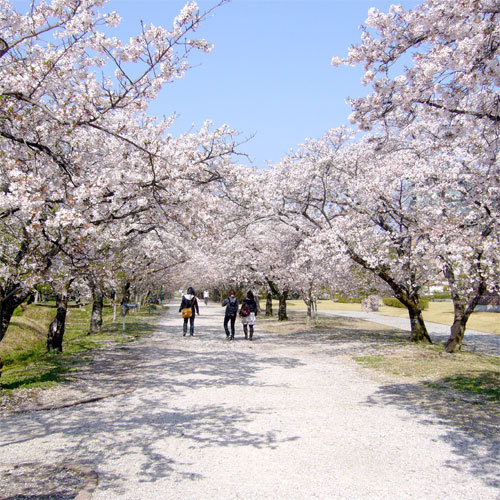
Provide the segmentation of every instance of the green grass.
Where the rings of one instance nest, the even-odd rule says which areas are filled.
[[[355,360],[360,363],[364,364],[365,366],[369,366],[373,368],[379,368],[383,365],[384,361],[384,357],[382,356],[371,355],[369,356],[362,356],[354,357]]]
[[[48,388],[66,379],[61,374],[61,364],[57,362],[54,362],[50,364],[40,363],[36,370],[31,367],[30,374],[25,373],[22,367],[10,370],[9,375],[5,381],[0,382],[0,387],[5,391],[20,389]]]
[[[429,387],[436,389],[451,389],[459,393],[478,396],[478,401],[482,403],[487,401],[500,402],[500,357],[489,355],[462,351],[451,355],[444,352],[443,346],[437,345],[416,345],[412,344],[401,348],[394,348],[381,354],[372,354],[364,356],[357,356],[352,358],[363,366],[390,377],[422,383]]]
[[[500,372],[488,372],[479,374],[457,375],[445,378],[438,384],[428,383],[428,385],[439,389],[448,387],[457,391],[481,396],[485,400],[500,402]]]
[[[48,327],[56,312],[55,303],[43,303],[17,309],[5,336],[0,345],[0,357],[4,363],[0,380],[0,389],[7,392],[18,389],[48,388],[66,379],[73,370],[90,359],[92,350],[109,343],[131,342],[153,331],[156,320],[161,313],[161,308],[149,312],[146,307],[140,312],[128,314],[126,320],[126,333],[122,336],[122,317],[118,313],[117,320],[113,322],[113,310],[111,306],[105,306],[103,313],[103,325],[101,333],[96,335],[87,335],[90,321],[91,305],[80,308],[75,305],[71,305],[68,312],[66,328],[63,343],[63,353],[46,353],[46,342]]]

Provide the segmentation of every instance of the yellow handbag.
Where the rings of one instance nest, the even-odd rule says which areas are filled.
[[[192,306],[193,307],[197,298],[195,297],[194,296],[191,302],[191,306],[187,308],[184,308],[180,311],[182,312],[182,316],[184,319],[187,318],[191,318],[193,314]]]

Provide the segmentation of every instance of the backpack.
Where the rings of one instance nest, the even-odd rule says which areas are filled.
[[[229,316],[236,316],[236,315],[238,311],[238,303],[236,299],[234,302],[229,301],[228,305],[227,306],[227,314],[229,314]]]
[[[244,302],[239,313],[240,316],[242,317],[246,317],[250,315],[250,308],[247,302]]]

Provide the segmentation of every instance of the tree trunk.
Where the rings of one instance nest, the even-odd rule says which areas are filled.
[[[445,345],[445,350],[447,353],[451,353],[455,352],[461,348],[462,342],[464,337],[468,315],[466,318],[465,314],[461,317],[457,316],[456,311],[455,313],[454,320],[450,332],[450,336],[447,341]]]
[[[260,314],[262,310],[261,307],[258,293],[255,293],[254,299],[255,299],[257,307],[257,313]]]
[[[22,302],[22,300],[17,300],[17,297],[9,297],[2,300],[0,304],[0,341],[2,340],[6,333],[12,317],[14,311]]]
[[[374,267],[368,263],[365,259],[358,255],[346,244],[347,250],[349,254],[350,258],[367,270],[375,274],[381,279],[387,283],[393,291],[395,297],[407,308],[410,319],[411,329],[410,340],[416,342],[424,342],[433,343],[427,331],[418,300],[418,296],[414,293],[410,293],[406,287],[397,281],[389,274],[387,270],[382,267]]]
[[[272,295],[271,292],[268,292],[266,296],[266,309],[265,316],[268,317],[272,317],[273,315],[272,299]]]
[[[211,290],[210,289],[210,293],[213,301],[216,302],[222,302],[222,293],[220,289],[216,288],[215,288]]]
[[[313,291],[309,290],[307,297],[303,299],[307,307],[307,320],[308,324],[310,322],[312,318],[312,314],[314,306],[314,302],[312,296],[312,292]]]
[[[58,293],[56,296],[57,311],[56,316],[50,325],[49,328],[47,340],[47,351],[58,350],[56,351],[62,352],[63,337],[65,332],[65,326],[68,304],[68,293]]]
[[[414,303],[409,303],[405,304],[408,310],[410,321],[411,329],[410,340],[414,342],[422,342],[433,343],[428,333],[422,316],[422,312],[420,306],[415,301],[411,301]]]
[[[116,291],[114,291],[113,294],[113,322],[115,322],[117,317],[117,300]]]
[[[128,282],[124,284],[122,294],[122,305],[128,303],[130,303],[130,286],[131,286],[129,282]]]
[[[92,288],[92,298],[93,300],[91,317],[89,330],[88,335],[96,334],[100,333],[102,326],[103,321],[102,317],[104,302],[104,295],[101,289],[100,290],[97,286]]]
[[[474,310],[485,291],[486,287],[484,283],[481,283],[472,298],[466,306],[459,299],[458,295],[452,294],[454,305],[454,320],[450,330],[450,336],[445,345],[445,351],[448,353],[452,353],[460,350],[464,336],[467,322],[471,314]]]
[[[31,292],[20,285],[13,283],[8,279],[4,286],[0,286],[0,342],[1,342],[6,333],[15,309],[24,302]]]
[[[278,320],[280,321],[284,321],[288,320],[286,309],[286,302],[288,294],[288,291],[285,291],[279,295],[279,301]]]

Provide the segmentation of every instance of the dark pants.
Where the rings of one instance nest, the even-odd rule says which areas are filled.
[[[227,314],[224,318],[224,327],[226,334],[227,337],[230,337],[230,333],[229,331],[228,324],[230,321],[231,325],[231,338],[234,338],[235,332],[235,324],[236,316],[227,316]]]
[[[195,317],[194,314],[189,318],[184,318],[183,331],[184,336],[187,332],[187,328],[188,322],[189,319],[190,325],[190,334],[191,336],[194,335],[194,321]]]
[[[245,336],[246,339],[248,336],[248,329],[247,329],[249,326],[249,330],[250,334],[249,338],[252,339],[254,331],[254,325],[251,325],[243,324],[243,328]]]

